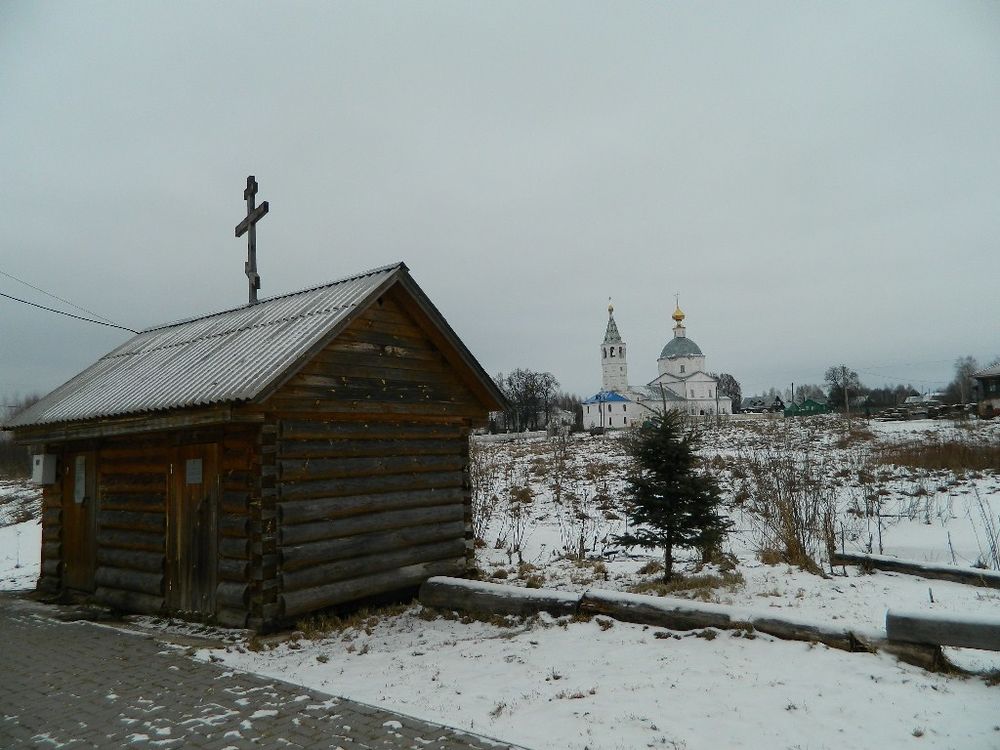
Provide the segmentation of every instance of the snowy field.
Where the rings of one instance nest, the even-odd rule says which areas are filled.
[[[947,648],[947,656],[973,676],[932,674],[883,654],[852,653],[750,633],[709,630],[681,633],[606,619],[539,618],[480,621],[410,605],[362,614],[345,623],[310,621],[300,623],[302,634],[279,644],[230,634],[227,648],[200,651],[198,656],[423,718],[465,728],[532,748],[887,748],[1000,748],[1000,687],[991,671],[1000,668],[1000,654]],[[805,544],[817,564],[813,573],[773,559],[774,536],[761,517],[764,490],[785,491],[792,475],[810,480],[797,486],[800,500],[836,514],[826,519],[838,549],[879,553],[927,562],[993,566],[1000,513],[1000,468],[961,471],[906,468],[880,459],[886,449],[955,440],[975,445],[1000,443],[1000,423],[951,424],[947,422],[863,423],[849,436],[833,418],[735,424],[706,431],[701,454],[721,483],[735,529],[726,545],[727,557],[704,567],[694,552],[681,566],[685,581],[664,593],[883,632],[886,609],[1000,617],[1000,591],[888,573],[863,574],[856,568],[829,568],[827,539],[816,528]],[[613,540],[627,525],[622,505],[626,459],[618,436],[479,444],[473,466],[479,482],[478,565],[485,581],[577,591],[593,588],[657,592],[656,553],[621,549]],[[31,521],[0,530],[0,587],[30,587],[38,570],[39,526]],[[22,567],[13,568],[15,534]]]

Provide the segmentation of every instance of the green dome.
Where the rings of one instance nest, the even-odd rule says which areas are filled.
[[[666,344],[660,355],[660,359],[670,358],[697,356],[704,356],[697,344],[689,338],[682,336],[674,338]]]

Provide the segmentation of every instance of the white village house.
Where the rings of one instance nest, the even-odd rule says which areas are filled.
[[[672,339],[664,346],[657,361],[659,375],[646,386],[628,385],[627,345],[621,336],[613,316],[614,308],[609,304],[609,319],[604,339],[601,344],[602,380],[601,390],[583,403],[583,425],[585,429],[600,428],[622,429],[641,422],[649,416],[660,414],[669,409],[692,415],[732,414],[731,399],[717,391],[717,380],[705,371],[705,356],[697,344],[687,336],[683,322],[685,315],[677,305],[672,317],[675,322]]]

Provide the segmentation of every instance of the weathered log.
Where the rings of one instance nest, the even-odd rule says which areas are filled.
[[[996,651],[1000,651],[1000,618],[983,616],[965,617],[954,615],[923,612],[895,612],[891,610],[886,613],[886,629],[889,640],[908,643],[961,647]]]
[[[221,579],[239,582],[245,582],[249,580],[250,564],[249,560],[243,560],[221,557],[218,561],[218,574]]]
[[[282,588],[286,593],[356,577],[361,574],[372,573],[406,567],[411,565],[456,557],[465,553],[464,539],[459,538],[423,545],[418,545],[329,563],[282,574]]]
[[[227,608],[229,607],[219,607],[216,613],[216,622],[220,625],[230,628],[245,628],[247,624],[248,614],[246,610]]]
[[[376,550],[388,550],[452,539],[463,539],[464,523],[452,522],[408,527],[386,532],[363,534],[330,540],[322,540],[298,545],[282,547],[279,551],[283,570],[292,571],[307,567],[366,554]]]
[[[461,470],[464,464],[457,451],[450,455],[413,456],[409,455],[340,458],[284,459],[278,461],[282,481],[295,480],[314,480],[355,477],[380,477],[391,474],[408,474],[430,472],[443,472]]]
[[[219,539],[219,552],[221,556],[226,557],[240,559],[249,559],[251,547],[251,542],[249,538],[227,537],[223,537]]]
[[[100,505],[102,511],[112,510],[116,511],[120,510],[144,512],[164,512],[166,493],[123,492],[113,491],[115,492],[104,491],[101,496]]]
[[[56,542],[60,541],[62,527],[61,524],[43,524],[42,531],[42,542]]]
[[[57,525],[62,523],[62,507],[51,507],[43,510],[42,517],[43,525]]]
[[[115,510],[108,510],[102,506],[99,516],[98,523],[103,528],[129,529],[142,531],[161,532],[166,528],[166,517],[164,513],[135,512]]]
[[[224,581],[217,584],[216,595],[216,601],[219,606],[234,609],[246,609],[249,599],[250,588],[248,584],[234,582]]]
[[[461,439],[446,440],[330,440],[281,440],[278,451],[278,456],[283,459],[299,459],[320,458],[336,456],[349,457],[384,457],[406,455],[459,455],[461,448]]]
[[[224,491],[222,495],[221,508],[225,514],[240,515],[245,513],[249,508],[250,495],[245,489],[240,491]]]
[[[98,587],[103,587],[157,596],[161,596],[164,592],[164,575],[160,573],[155,573],[101,566],[96,570],[95,581]]]
[[[95,593],[95,598],[100,602],[122,611],[149,614],[158,614],[162,611],[164,603],[163,597],[136,592],[104,587],[98,587]]]
[[[444,440],[460,438],[464,435],[462,428],[454,425],[419,422],[384,421],[375,422],[353,421],[285,420],[280,425],[279,433],[282,441],[335,439],[340,440],[394,440],[425,439]]]
[[[463,492],[461,488],[432,489],[425,490],[372,494],[283,502],[278,504],[278,513],[282,523],[295,524],[325,519],[334,519],[377,510],[391,510],[459,503],[463,501]]]
[[[138,549],[152,551],[162,551],[165,544],[164,534],[137,531],[114,529],[101,529],[98,534],[98,547],[103,546],[130,549]]]
[[[162,574],[165,564],[165,557],[162,551],[158,552],[150,552],[138,550],[128,550],[105,547],[99,547],[97,551],[97,560],[100,565],[117,568],[130,569],[152,573]]]
[[[590,589],[583,597],[580,606],[580,612],[594,615],[603,614],[624,621],[658,626],[679,630],[684,630],[709,627],[728,628],[732,623],[730,610],[720,605],[705,604],[697,605],[690,601]]]
[[[453,575],[464,570],[464,557],[415,565],[340,582],[302,590],[281,595],[279,600],[283,617],[290,617],[347,602],[418,585],[428,578],[437,575]]]
[[[377,531],[387,531],[398,528],[463,520],[464,513],[462,505],[449,505],[365,514],[331,521],[320,521],[296,525],[282,525],[279,534],[280,546],[295,545],[317,540],[338,538]]]
[[[422,415],[431,417],[459,417],[469,419],[481,419],[483,415],[482,407],[477,404],[437,400],[408,403],[367,399],[353,399],[340,401],[318,398],[310,399],[286,398],[279,395],[273,396],[268,405],[279,413],[319,414],[331,417],[338,416],[342,417],[363,415],[367,417],[382,415],[397,418],[408,418]]]
[[[462,487],[462,471],[440,473],[424,473],[391,475],[383,477],[369,477],[304,481],[283,481],[281,494],[284,500],[292,500],[357,495],[366,493],[379,494],[398,491]]]
[[[62,544],[58,541],[49,541],[42,544],[42,558],[45,560],[57,560],[61,558]]]
[[[831,565],[856,565],[868,568],[895,572],[932,579],[946,580],[970,585],[1000,589],[1000,572],[955,566],[930,564],[899,559],[886,556],[850,553],[835,553],[831,559]]]
[[[62,565],[61,560],[57,558],[52,559],[47,559],[42,563],[41,567],[42,577],[59,578],[61,573]]]
[[[218,521],[219,534],[224,537],[229,537],[244,538],[250,535],[250,519],[246,517],[227,515],[223,515]]]
[[[556,616],[575,614],[578,610],[582,594],[542,589],[532,589],[446,577],[435,577],[424,582],[419,589],[419,599],[422,605],[442,609],[463,611],[486,615],[507,614],[526,616],[542,612],[547,612]]]

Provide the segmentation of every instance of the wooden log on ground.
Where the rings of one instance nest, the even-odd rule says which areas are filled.
[[[464,555],[465,549],[464,539],[460,537],[440,542],[395,549],[310,567],[295,571],[281,573],[282,589],[286,593],[348,579],[364,574],[374,573],[432,561],[452,558]],[[379,548],[372,548],[373,552]]]
[[[464,534],[464,523],[459,520],[447,523],[438,523],[421,526],[413,526],[390,531],[356,535],[337,539],[318,541],[280,548],[279,553],[281,559],[283,570],[290,571],[365,554],[375,550],[398,549],[414,545],[463,538]]]
[[[433,489],[357,495],[342,497],[334,497],[282,502],[278,506],[279,518],[286,524],[296,524],[320,520],[341,518],[367,512],[443,505],[463,502],[463,492],[461,488]]]
[[[727,629],[735,625],[731,615],[732,609],[721,605],[697,603],[685,600],[599,590],[586,591],[580,602],[580,612],[595,615],[606,615],[622,621],[658,626],[676,630],[686,630],[710,627]]]
[[[152,552],[137,550],[125,550],[106,547],[100,547],[97,551],[97,560],[100,565],[111,567],[137,570],[152,573],[162,573],[164,569],[165,559],[163,552]]]
[[[292,617],[351,601],[419,585],[429,578],[436,575],[454,575],[463,571],[465,567],[464,557],[415,565],[340,582],[284,594],[279,597],[283,617]]]
[[[162,597],[141,593],[110,588],[98,587],[95,593],[95,597],[98,601],[121,611],[149,614],[159,614],[163,608],[164,601]]]
[[[419,589],[419,599],[422,605],[442,609],[470,612],[484,615],[503,614],[527,616],[541,612],[547,612],[555,616],[570,615],[577,612],[582,596],[574,593],[543,589],[533,589],[446,577],[434,577],[424,582]]]
[[[296,525],[282,525],[279,536],[281,546],[292,545],[325,539],[331,539],[378,531],[386,531],[400,528],[464,520],[464,509],[460,504],[447,505],[377,513],[372,513],[331,521],[321,521]]]
[[[102,566],[97,569],[95,576],[95,581],[98,587],[102,587],[156,596],[162,596],[164,589],[164,575],[160,573],[154,573]]]
[[[959,615],[922,612],[894,612],[890,610],[886,616],[886,629],[889,640],[898,642],[942,646],[948,646],[1000,651],[1000,618],[983,616],[963,617]]]
[[[851,553],[835,553],[831,560],[831,565],[855,565],[867,568],[900,573],[932,579],[946,580],[970,585],[1000,589],[1000,572],[964,567],[932,564],[903,560],[886,556]]]

